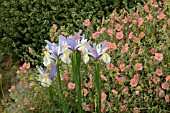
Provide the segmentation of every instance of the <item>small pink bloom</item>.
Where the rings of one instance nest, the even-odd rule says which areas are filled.
[[[166,30],[167,26],[165,23],[162,28],[162,30]]]
[[[69,89],[74,89],[75,88],[75,84],[71,82],[69,82],[68,85]]]
[[[153,80],[154,83],[156,84],[160,82],[160,77],[154,77]]]
[[[126,16],[125,19],[122,20],[122,21],[125,25],[128,21],[128,18]]]
[[[84,26],[89,26],[90,24],[90,19],[86,19],[83,23]]]
[[[133,113],[139,113],[139,108],[136,107],[133,109]]]
[[[161,89],[159,92],[159,97],[163,97],[165,93],[165,91]]]
[[[20,67],[19,66],[20,70],[24,71],[25,70],[24,67]]]
[[[140,92],[139,91],[135,91],[136,95],[139,95]]]
[[[107,78],[103,75],[100,76],[102,80],[107,81]]]
[[[146,15],[147,20],[148,20],[152,21],[153,19],[152,15],[149,13],[147,17]]]
[[[85,97],[88,93],[88,90],[84,88],[83,89],[83,93]]]
[[[108,63],[107,65],[106,63],[106,69],[108,69],[108,70],[112,68],[113,68],[114,65],[112,63]]]
[[[92,82],[88,82],[86,85],[87,88],[92,88],[93,85]]]
[[[95,39],[97,39],[99,35],[99,32],[96,32],[92,34],[92,38]]]
[[[107,95],[103,92],[101,94],[101,100],[102,102],[106,101],[106,99]]]
[[[149,13],[150,12],[148,6],[145,5],[143,8],[144,8],[145,12]]]
[[[167,90],[169,89],[169,85],[168,82],[165,82],[161,84],[162,89]]]
[[[170,95],[166,94],[165,99],[166,102],[170,102],[169,96]]]
[[[156,73],[158,76],[162,76],[163,74],[162,70],[160,69],[156,69]]]
[[[113,30],[112,29],[108,29],[107,34],[108,32],[108,36],[112,36],[113,34]]]
[[[103,32],[107,29],[103,27],[102,29],[101,27],[100,33],[105,33]]]
[[[115,20],[119,22],[119,19],[121,19],[117,16],[115,16]]]
[[[135,53],[132,53],[131,56],[130,60],[133,60],[135,55]]]
[[[170,25],[170,19],[167,20],[168,25]]]
[[[122,47],[122,51],[123,53],[128,52],[129,46],[128,48],[128,44],[126,44]]]
[[[156,17],[161,20],[165,18],[167,16],[163,14],[165,13],[161,12],[160,12],[158,16]]]
[[[86,111],[90,111],[89,107],[88,106],[87,104],[86,106],[86,102],[83,102],[82,105],[82,109]]]
[[[30,63],[28,62],[29,63],[24,63],[22,67],[24,68],[28,68],[26,69],[30,68]]]
[[[31,82],[29,85],[31,88],[34,84],[34,82]]]
[[[138,82],[137,80],[133,78],[133,79],[130,80],[130,85],[133,87],[137,86]]]
[[[159,61],[161,61],[163,58],[163,54],[161,53],[155,53],[155,57],[154,58]]]
[[[128,89],[129,91],[128,86],[124,86],[126,87],[122,90],[122,93],[128,93]]]
[[[124,35],[122,31],[116,33],[116,38],[120,40],[124,37]]]
[[[69,78],[67,75],[64,75],[62,78],[62,79],[64,82],[68,82]]]
[[[119,73],[119,69],[116,67],[114,67],[114,71],[115,71],[117,75],[121,74]]]
[[[65,70],[64,73],[64,75],[68,76],[68,70]]]
[[[155,54],[155,49],[153,48],[150,50],[153,55]]]
[[[133,32],[130,32],[128,36],[128,39],[132,39],[133,37]]]
[[[145,34],[144,32],[140,32],[139,37],[142,38],[146,35]]]
[[[139,81],[139,77],[136,73],[133,78],[138,81]]]
[[[101,106],[101,112],[104,112],[105,108],[105,105],[103,103]]]
[[[143,24],[144,20],[143,18],[139,18],[138,21],[138,27],[139,27]]]
[[[104,16],[102,19],[102,26],[104,24],[105,20]]]
[[[115,96],[116,95],[119,93],[117,91],[113,89],[112,92]]]
[[[120,64],[119,67],[121,71],[125,71],[126,70],[124,62],[123,64]]]
[[[125,112],[127,108],[126,109],[126,105],[122,105],[121,107],[121,111],[124,112]]]
[[[111,48],[114,50],[118,49],[117,48],[116,44],[114,43],[112,43]]]
[[[117,31],[121,31],[122,27],[120,24],[116,24],[115,28]]]
[[[143,67],[141,63],[137,63],[136,65],[135,63],[135,69],[138,70],[138,71],[143,69]]]
[[[126,79],[124,76],[122,77],[118,77],[117,80],[120,85],[124,83]]]
[[[166,78],[166,81],[169,81],[170,80],[170,76],[169,74]]]
[[[56,30],[57,30],[57,25],[55,24],[53,24],[53,29]]]
[[[35,110],[35,107],[30,107],[30,110],[33,111]]]

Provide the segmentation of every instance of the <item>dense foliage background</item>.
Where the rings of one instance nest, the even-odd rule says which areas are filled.
[[[24,59],[24,60],[31,61],[36,64],[38,63],[37,59],[39,59],[39,55],[28,56],[28,47],[30,47],[37,52],[41,53],[42,49],[42,45],[44,45],[44,40],[49,38],[49,34],[47,33],[50,29],[51,25],[55,23],[62,31],[66,31],[72,33],[79,30],[83,28],[82,22],[87,18],[93,20],[94,27],[98,25],[101,21],[103,17],[107,17],[116,7],[118,11],[122,8],[128,9],[133,7],[139,2],[143,3],[142,1],[132,0],[129,1],[125,0],[89,0],[33,0],[30,1],[26,0],[2,0],[0,7],[0,32],[1,50],[11,53],[17,53],[16,55]]]

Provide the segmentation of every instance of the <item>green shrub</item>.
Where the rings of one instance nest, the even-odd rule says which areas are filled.
[[[57,24],[59,28],[62,26],[69,30],[69,32],[73,32],[83,28],[82,23],[86,18],[92,19],[95,23],[100,23],[102,18],[111,13],[114,8],[120,9],[126,6],[126,8],[135,6],[137,0],[131,0],[131,2],[125,2],[128,0],[119,1],[121,0],[97,0],[99,1],[93,0],[87,1],[79,0],[30,0],[32,1],[24,0],[5,0],[1,2],[0,9],[0,33],[1,47],[6,47],[1,49],[5,51],[17,53],[17,55],[29,61],[34,61],[33,63],[37,63],[37,61],[35,62],[35,59],[39,59],[39,54],[42,50],[41,49],[45,39],[49,39],[49,35],[47,33],[53,23]],[[38,53],[37,55],[28,56],[28,47],[30,47]]]

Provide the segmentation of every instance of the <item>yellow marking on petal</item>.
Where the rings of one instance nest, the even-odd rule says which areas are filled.
[[[64,55],[67,57],[70,55],[66,52],[64,52]]]

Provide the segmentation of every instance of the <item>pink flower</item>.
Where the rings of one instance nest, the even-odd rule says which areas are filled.
[[[129,46],[128,48],[128,44],[126,44],[122,47],[122,51],[123,53],[128,52]]]
[[[169,81],[170,80],[170,76],[169,74],[166,78],[166,81]]]
[[[31,88],[34,84],[34,82],[31,82],[29,85]]]
[[[121,31],[122,27],[120,24],[116,24],[115,28],[117,31]]]
[[[88,93],[88,90],[84,88],[83,89],[83,93],[85,97]]]
[[[112,63],[108,63],[107,65],[106,63],[106,69],[110,69],[113,68],[114,65]]]
[[[147,20],[148,20],[152,21],[153,19],[152,14],[151,16],[150,12],[148,16],[146,16]]]
[[[130,80],[130,84],[132,87],[136,87],[138,83],[138,81],[137,80],[133,78],[133,79]]]
[[[69,82],[68,85],[69,89],[74,89],[75,88],[75,84],[71,82]]]
[[[122,93],[128,93],[128,89],[129,91],[128,86],[124,86],[126,87],[122,90]]]
[[[146,35],[145,34],[144,32],[140,32],[139,37],[142,38]]]
[[[102,80],[107,81],[107,78],[103,75],[100,76]]]
[[[135,91],[136,95],[139,95],[140,92],[139,91]]]
[[[159,92],[159,97],[163,97],[163,96],[165,93],[165,91],[161,89]]]
[[[170,95],[166,94],[165,99],[166,102],[170,102],[169,96]]]
[[[108,36],[112,36],[113,34],[113,30],[112,29],[108,29],[107,34],[108,32]]]
[[[136,73],[136,75],[133,76],[135,77],[133,77],[135,80],[139,81],[139,77]]]
[[[159,53],[155,53],[155,57],[154,57],[157,61],[161,61],[163,58],[163,54]]]
[[[141,63],[137,63],[136,65],[135,63],[135,69],[138,70],[138,71],[143,69],[143,67]]]
[[[169,85],[168,82],[165,82],[161,84],[162,89],[167,90],[169,89]]]
[[[121,21],[125,24],[128,22],[128,18],[126,17]]]
[[[103,32],[107,29],[103,27],[100,31],[100,33],[105,33]]]
[[[136,107],[133,109],[133,113],[139,113],[139,108]]]
[[[138,21],[138,27],[139,27],[143,24],[144,20],[143,18],[139,18]]]
[[[170,25],[170,19],[167,20],[168,25]]]
[[[67,75],[64,75],[62,78],[62,79],[64,82],[68,82],[69,78]]]
[[[153,80],[154,83],[156,84],[160,82],[160,77],[154,77]]]
[[[153,55],[155,54],[155,49],[153,48],[150,50]]]
[[[116,44],[114,43],[112,43],[111,48],[114,50],[118,49],[117,48]]]
[[[88,82],[86,85],[87,88],[92,88],[93,85],[92,82]]]
[[[116,38],[120,40],[124,37],[124,35],[122,31],[116,33]]]
[[[103,103],[101,106],[101,112],[104,112],[105,108],[105,105]]]
[[[56,30],[57,30],[57,25],[55,24],[53,24],[53,29]]]
[[[158,16],[156,17],[161,20],[165,18],[167,16],[163,14],[165,13],[161,12],[160,12]]]
[[[120,85],[124,83],[126,79],[124,76],[122,77],[118,77],[117,80]]]
[[[121,111],[124,112],[125,112],[127,108],[126,109],[126,105],[122,105],[121,107]]]
[[[162,28],[162,30],[166,30],[167,26],[165,23]]]
[[[114,71],[115,71],[117,75],[121,74],[119,73],[119,69],[116,67],[114,67]]]
[[[106,101],[106,99],[107,95],[103,92],[101,94],[101,100],[102,102]]]
[[[92,34],[92,38],[94,39],[98,38],[99,34],[99,32],[96,32]]]
[[[87,104],[86,106],[86,102],[83,102],[82,105],[82,109],[86,111],[90,111],[89,107],[88,106]]]
[[[145,5],[143,8],[144,8],[145,12],[149,13],[150,12],[148,6]]]
[[[30,63],[28,62],[29,63],[24,63],[22,67],[24,68],[28,68],[26,69],[30,68]]]
[[[112,92],[115,96],[116,95],[119,93],[117,91],[113,89]]]
[[[86,19],[83,23],[84,26],[89,26],[90,24],[90,19]]]
[[[133,38],[133,32],[130,32],[128,36],[128,40],[129,39]]]
[[[35,110],[35,107],[30,107],[30,110],[33,111]]]
[[[162,76],[163,74],[162,70],[160,69],[156,69],[156,73],[158,76]]]

